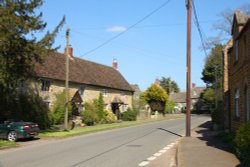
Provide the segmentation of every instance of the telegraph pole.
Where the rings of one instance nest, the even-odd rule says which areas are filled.
[[[186,136],[188,137],[190,136],[191,122],[190,114],[191,104],[191,84],[190,86],[191,78],[191,22],[192,4],[192,0],[186,0],[187,14],[187,59],[186,83]]]
[[[68,130],[68,110],[69,94],[68,88],[69,86],[69,30],[70,32],[69,28],[67,28],[66,33],[66,54],[65,52],[66,64],[65,62],[66,66],[66,71],[65,86],[65,110],[64,125],[64,129],[67,130]]]

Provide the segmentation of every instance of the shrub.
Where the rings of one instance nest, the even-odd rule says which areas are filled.
[[[100,91],[98,99],[94,100],[94,105],[95,105],[97,110],[98,116],[100,120],[104,119],[105,116],[104,111],[104,102],[102,93]]]
[[[166,104],[164,113],[170,113],[174,110],[175,106],[175,103],[172,101],[167,101]]]
[[[94,125],[98,122],[98,114],[96,112],[86,109],[81,113],[82,115],[82,119],[84,123],[85,124],[89,126]]]
[[[124,121],[136,121],[138,112],[135,110],[131,110],[129,107],[128,110],[122,113],[121,115],[121,119]]]
[[[64,91],[56,95],[56,100],[52,111],[53,115],[53,119],[55,124],[62,124],[64,122],[65,110],[65,89]],[[69,118],[72,114],[72,105],[70,102],[68,105],[68,116]]]
[[[108,110],[104,110],[104,118],[102,119],[102,123],[112,123],[116,122],[116,117],[114,113],[112,111]]]
[[[241,125],[237,131],[235,140],[237,148],[237,152],[244,165],[249,166],[250,166],[250,120],[248,123]]]
[[[211,113],[212,122],[216,124],[219,124],[220,119],[219,118],[219,110],[217,109],[213,109]]]
[[[160,86],[156,84],[152,84],[146,91],[142,96],[145,100],[150,105],[151,109],[151,110],[155,111],[164,112],[165,108],[165,104],[168,99],[168,96],[165,90]]]
[[[19,95],[18,105],[18,109],[13,113],[13,118],[15,118],[17,120],[29,121],[38,123],[40,129],[45,129],[50,127],[52,123],[52,116],[47,104],[38,96],[35,94],[28,92],[30,93]]]

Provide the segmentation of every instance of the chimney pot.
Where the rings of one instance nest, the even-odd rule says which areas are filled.
[[[71,58],[73,58],[73,49],[71,45],[69,45],[69,49],[68,54],[65,52],[67,52],[67,47],[65,47],[64,52],[66,54],[70,57],[69,58],[73,59]]]
[[[192,83],[192,88],[195,88],[196,86],[196,84],[194,83]]]
[[[118,70],[118,63],[116,59],[113,59],[112,67],[117,70]]]

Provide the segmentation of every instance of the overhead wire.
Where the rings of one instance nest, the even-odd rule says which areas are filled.
[[[95,51],[106,45],[116,39],[124,34],[142,22],[151,16],[155,13],[157,12],[164,7],[171,1],[169,0],[166,1],[158,7],[152,11],[150,13],[146,15],[135,23],[128,27],[125,31],[121,32],[118,34],[107,40],[101,44],[90,50],[86,52],[82,55],[79,57],[82,57]]]
[[[206,57],[207,57],[207,53],[205,45],[204,38],[205,35],[202,35],[205,33],[202,33],[202,29],[199,22],[197,12],[195,6],[194,0],[192,0],[193,12],[195,17],[194,22],[196,26],[199,33],[199,35],[202,45],[202,47]]]

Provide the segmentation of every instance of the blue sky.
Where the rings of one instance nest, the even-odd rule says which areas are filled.
[[[143,91],[152,84],[156,78],[166,77],[170,77],[177,82],[182,91],[186,89],[186,15],[185,0],[170,0],[168,4],[160,10],[139,24],[108,44],[93,52],[86,54],[87,53],[107,40],[113,37],[138,21],[165,2],[167,0],[71,0],[45,0],[45,2],[39,10],[43,12],[43,18],[47,23],[47,29],[52,30],[58,23],[64,14],[66,17],[66,23],[58,35],[55,41],[55,46],[61,45],[61,48],[57,51],[62,52],[66,44],[65,35],[66,28],[70,27],[70,43],[74,50],[74,56],[111,66],[114,58],[118,60],[118,67],[120,71],[130,84],[138,84]],[[226,9],[235,9],[239,7],[243,4],[249,3],[249,0],[194,0],[201,27],[206,37],[214,36],[217,33],[212,28],[219,18],[217,14]],[[192,69],[191,78],[192,82],[199,86],[205,85],[200,78],[206,56],[200,48],[201,44],[197,29],[192,24]]]

